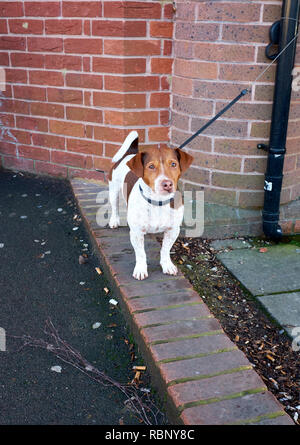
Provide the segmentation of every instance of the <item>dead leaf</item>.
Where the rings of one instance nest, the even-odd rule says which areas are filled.
[[[269,250],[266,248],[260,248],[259,251],[261,253],[265,253]]]
[[[79,260],[78,258],[79,264],[85,264],[87,261],[88,260],[81,255],[79,255]]]

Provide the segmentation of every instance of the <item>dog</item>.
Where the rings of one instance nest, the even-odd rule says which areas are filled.
[[[160,255],[160,264],[164,274],[177,275],[177,267],[171,262],[170,251],[179,234],[184,211],[181,195],[177,190],[177,184],[181,174],[185,172],[193,161],[193,157],[180,149],[162,148],[148,148],[139,150],[138,143],[138,135],[137,131],[132,131],[126,138],[123,144],[112,160],[114,164],[111,169],[108,179],[109,185],[109,199],[111,207],[111,215],[109,223],[109,228],[116,229],[120,223],[118,211],[118,197],[121,190],[123,192],[123,196],[127,203],[127,220],[130,230],[130,240],[135,253],[136,261],[133,273],[133,277],[138,280],[142,280],[148,277],[146,255],[144,247],[144,237],[146,233],[163,233],[163,240]]]

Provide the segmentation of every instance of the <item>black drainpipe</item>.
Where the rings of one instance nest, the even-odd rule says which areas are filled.
[[[272,115],[269,148],[260,143],[257,148],[264,148],[268,150],[268,156],[267,167],[265,177],[265,185],[264,206],[262,214],[263,222],[263,231],[266,237],[276,240],[280,240],[282,236],[282,230],[279,224],[280,204],[280,198],[282,185],[284,158],[286,150],[286,141],[290,103],[292,78],[292,72],[294,64],[297,40],[296,38],[282,54],[278,59],[277,65]],[[274,23],[271,28],[270,33],[271,42],[279,44],[278,53],[294,38],[297,33],[299,16],[300,0],[283,0],[281,20]]]

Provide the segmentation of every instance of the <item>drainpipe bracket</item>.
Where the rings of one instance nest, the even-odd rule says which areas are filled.
[[[265,144],[261,143],[260,143],[258,144],[257,145],[257,149],[267,151],[265,152],[269,152],[269,146]]]

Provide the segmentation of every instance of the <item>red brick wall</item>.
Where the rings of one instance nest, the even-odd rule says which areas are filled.
[[[172,85],[172,120],[171,141],[174,146],[180,144],[212,117],[260,74],[271,61],[265,57],[265,48],[269,41],[269,29],[271,24],[281,16],[282,1],[186,1],[178,0],[175,18],[174,43],[174,63]],[[253,85],[251,93],[247,95],[189,145],[189,151],[196,157],[193,167],[185,174],[185,189],[197,188],[205,191],[205,201],[243,208],[262,208],[264,193],[264,175],[266,168],[266,153],[257,149],[257,143],[268,143],[269,137],[275,70],[275,64]],[[282,196],[282,204],[300,197],[300,93],[293,93],[290,117]],[[298,47],[297,61],[298,67],[300,62],[300,41]]]
[[[4,129],[0,149],[1,160],[4,167],[67,176],[95,177],[94,168],[109,170],[111,158],[130,129],[138,130],[143,145],[155,145],[168,142],[170,85],[169,78],[172,68],[172,26],[173,10],[172,3],[159,1],[49,1],[0,1],[0,66],[6,67],[6,89],[1,96],[0,118]]]

